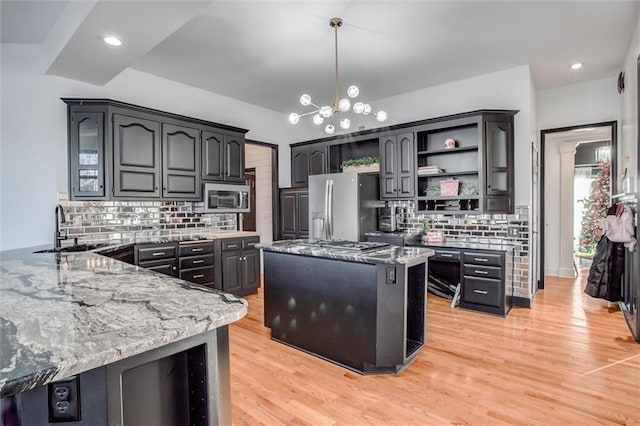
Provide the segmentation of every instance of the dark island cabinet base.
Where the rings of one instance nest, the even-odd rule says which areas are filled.
[[[265,326],[271,328],[271,338],[362,374],[391,374],[399,372],[413,360],[424,343],[425,309],[425,282],[426,266],[424,262],[414,266],[360,263],[264,251],[264,258],[264,315]]]

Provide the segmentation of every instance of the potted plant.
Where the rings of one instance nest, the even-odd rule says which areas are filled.
[[[341,170],[344,172],[353,172],[362,173],[375,172],[379,172],[379,157],[367,156],[343,161],[341,165]]]

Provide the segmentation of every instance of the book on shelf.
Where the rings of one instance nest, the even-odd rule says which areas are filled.
[[[418,175],[435,175],[441,173],[445,172],[444,171],[443,169],[440,169],[436,166],[420,166],[422,167],[418,167],[417,172]]]

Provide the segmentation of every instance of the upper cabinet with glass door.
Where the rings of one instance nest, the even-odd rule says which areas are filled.
[[[106,196],[105,187],[105,151],[105,139],[104,135],[106,110],[94,110],[88,111],[84,109],[80,111],[71,110],[69,123],[70,141],[70,164],[69,171],[71,198],[85,198],[98,199]]]

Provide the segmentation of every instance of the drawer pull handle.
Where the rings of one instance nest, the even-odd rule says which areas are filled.
[[[486,271],[478,270],[474,270],[474,274],[475,273],[483,275],[487,275],[490,274]]]
[[[485,295],[489,293],[486,291],[475,289],[474,288],[474,292],[478,294],[482,294]]]
[[[485,258],[474,258],[475,261],[484,262],[488,262],[489,260]]]
[[[192,248],[191,251],[194,252],[200,252],[204,250],[204,248]]]
[[[195,279],[204,277],[204,274],[195,274],[197,275],[193,275],[192,278]]]
[[[167,254],[164,252],[156,252],[152,253],[152,256],[161,256]]]
[[[247,247],[254,247],[255,245],[255,243],[251,243],[247,244]]]
[[[235,245],[228,245],[227,248],[236,248],[239,246]]]
[[[203,260],[195,260],[191,263],[196,264],[202,263],[205,261]]]
[[[454,257],[453,256],[452,254],[440,254],[440,256],[450,258]]]

